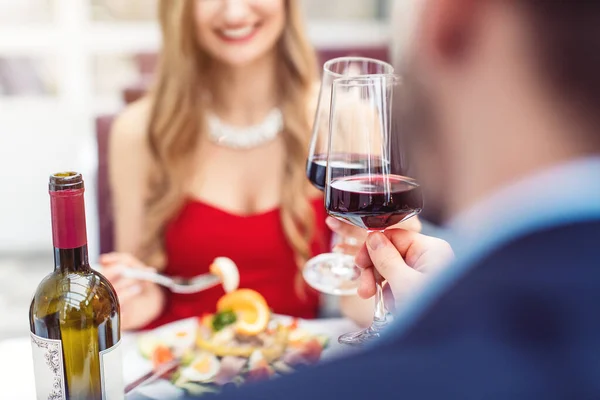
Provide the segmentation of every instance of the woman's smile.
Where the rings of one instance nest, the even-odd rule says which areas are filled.
[[[245,43],[251,40],[258,32],[262,24],[257,23],[255,24],[248,25],[237,27],[233,27],[217,29],[216,28],[215,32],[219,38],[223,41],[230,43],[234,43],[238,44]]]

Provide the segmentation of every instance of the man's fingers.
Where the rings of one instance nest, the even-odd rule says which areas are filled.
[[[402,255],[407,265],[421,272],[429,273],[441,269],[454,258],[454,254],[450,245],[442,239],[422,235],[415,232],[398,229],[385,231],[385,234]]]
[[[367,239],[366,245],[361,248],[355,258],[356,265],[363,270],[362,272],[360,285],[358,291],[359,296],[363,298],[369,298],[375,295],[376,290],[373,266],[375,266],[381,276],[392,284],[394,289],[398,284],[404,274],[408,274],[410,269],[406,264],[401,254],[385,235],[380,233],[372,233]],[[409,231],[399,231],[403,233]],[[399,233],[400,237],[403,234]]]
[[[368,268],[373,266],[369,253],[366,247],[366,244],[363,244],[359,250],[355,257],[355,263],[359,268],[364,269]]]
[[[408,268],[400,253],[384,234],[376,232],[369,235],[367,242],[367,248],[371,261],[381,276],[388,281],[396,281],[401,270]]]
[[[413,292],[422,285],[424,278],[422,274],[409,266],[404,260],[400,252],[402,249],[397,248],[397,243],[392,244],[385,234],[377,233],[372,233],[367,240],[367,247],[369,254],[374,266],[382,277],[387,280],[396,299],[402,299]]]
[[[425,236],[412,231],[401,229],[391,229],[383,233],[371,233],[367,239],[366,245],[361,248],[355,258],[356,265],[363,270],[360,285],[358,292],[361,297],[366,298],[375,295],[375,279],[373,273],[373,267],[389,283],[391,291],[397,300],[402,300],[416,291],[425,281],[424,273],[430,273],[444,266],[453,256],[451,247],[443,240]]]
[[[376,291],[375,280],[374,274],[372,268],[362,269],[361,273],[359,285],[358,290],[358,294],[361,298],[366,299],[370,298],[375,295]]]

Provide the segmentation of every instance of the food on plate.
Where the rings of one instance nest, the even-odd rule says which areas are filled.
[[[320,360],[323,350],[327,347],[329,338],[325,335],[316,335],[303,328],[300,320],[281,317],[273,317],[264,297],[257,292],[249,289],[239,289],[225,294],[217,303],[216,312],[202,316],[192,330],[157,334],[150,333],[139,337],[138,347],[141,355],[152,361],[154,368],[176,359],[180,361],[180,367],[170,378],[174,385],[193,395],[217,392],[225,385],[264,380],[279,375],[292,373],[297,366],[313,364]]]
[[[158,337],[150,335],[142,335],[138,340],[138,349],[140,353],[144,358],[151,359],[153,355],[155,349],[163,343]]]
[[[262,352],[259,350],[255,350],[251,355],[248,361],[248,365],[249,369],[247,376],[247,381],[257,381],[269,379],[271,377],[275,374],[275,370],[269,363]]]
[[[239,357],[230,356],[226,356],[221,358],[221,362],[220,369],[218,373],[215,377],[213,382],[218,385],[222,386],[229,383],[235,382],[237,378],[241,379],[240,375],[242,371],[246,366],[248,362],[248,359]]]
[[[238,269],[235,263],[230,259],[226,257],[217,257],[209,267],[209,272],[221,278],[223,287],[226,293],[234,292],[239,286],[240,278]]]
[[[196,344],[199,349],[208,351],[222,357],[227,356],[232,356],[248,358],[256,351],[260,351],[265,358],[270,361],[274,360],[282,356],[287,347],[288,342],[289,328],[284,325],[278,324],[272,331],[266,332],[252,336],[237,334],[232,327],[228,327],[218,332],[211,332],[204,327],[199,327]]]
[[[165,345],[159,344],[154,350],[152,354],[152,362],[154,369],[158,368],[159,366],[170,362],[175,359],[174,355],[170,348]]]
[[[208,353],[201,353],[193,359],[188,366],[181,369],[181,377],[191,382],[204,382],[212,380],[218,374],[220,367],[220,362],[215,355]]]
[[[270,318],[270,310],[264,297],[259,293],[250,289],[240,289],[224,295],[217,303],[217,312],[221,313],[229,311],[235,313],[237,320],[235,326],[236,333],[247,335],[257,335],[266,329]]]

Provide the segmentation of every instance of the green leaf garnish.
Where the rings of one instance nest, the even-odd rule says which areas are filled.
[[[230,310],[225,310],[215,314],[212,320],[212,327],[214,331],[219,331],[227,326],[232,324],[236,322],[237,318],[236,314]]]

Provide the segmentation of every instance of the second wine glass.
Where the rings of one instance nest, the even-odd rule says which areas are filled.
[[[324,190],[325,185],[329,138],[329,126],[332,84],[337,79],[345,77],[367,76],[393,73],[393,67],[388,63],[375,59],[360,57],[341,57],[329,61],[324,64],[320,92],[315,117],[307,167],[307,177],[314,186],[320,190]],[[309,260],[303,271],[304,278],[310,286],[324,293],[335,295],[350,295],[356,293],[360,271],[354,266],[354,257],[339,252],[321,254]],[[334,174],[337,168],[353,169],[357,174],[365,167],[360,160],[349,161],[345,160],[338,160],[332,157],[331,162]],[[334,238],[342,242],[344,238]]]
[[[398,77],[390,74],[364,77],[344,77],[334,81],[332,91],[328,159],[325,191],[327,212],[334,217],[371,232],[382,232],[386,229],[418,214],[423,206],[421,188],[415,180],[406,176],[406,162],[401,139],[401,127],[392,111],[393,95],[400,86]],[[342,335],[339,339],[340,343],[357,345],[378,337],[390,320],[383,298],[383,280],[375,271],[376,283],[375,310],[372,326],[359,332]],[[358,163],[365,166],[358,173],[353,166]],[[341,161],[344,167],[337,167],[331,160]]]

